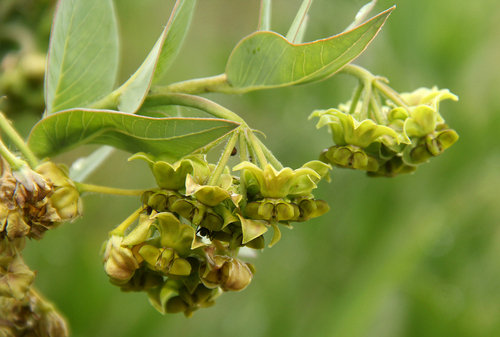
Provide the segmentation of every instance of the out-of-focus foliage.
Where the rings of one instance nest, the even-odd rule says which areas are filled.
[[[111,226],[119,224],[137,205],[137,199],[90,195],[84,201],[86,210],[83,218],[47,234],[43,241],[30,244],[23,252],[25,261],[31,269],[43,271],[37,275],[36,286],[68,316],[73,336],[165,336],[218,336],[225,335],[254,336],[500,336],[500,159],[498,129],[500,125],[498,90],[500,83],[499,2],[491,0],[472,2],[440,1],[380,0],[374,11],[398,5],[384,28],[364,54],[354,62],[390,79],[392,87],[401,92],[424,86],[447,87],[461,98],[459,102],[442,102],[440,112],[462,137],[454,146],[412,175],[372,179],[357,171],[333,169],[330,184],[321,183],[315,197],[329,201],[331,212],[306,224],[295,224],[295,230],[285,234],[279,245],[250,261],[257,269],[251,286],[244,292],[221,298],[215,307],[201,311],[188,321],[182,316],[160,316],[139,293],[123,295],[109,283],[100,263],[99,249]],[[232,96],[212,94],[210,98],[241,114],[251,126],[266,133],[268,145],[286,166],[298,167],[306,160],[312,160],[330,141],[330,135],[315,129],[315,122],[306,120],[313,109],[328,109],[348,100],[356,81],[343,74],[319,83]],[[228,57],[236,42],[257,28],[259,1],[233,1],[213,0],[198,2],[186,42],[164,83],[222,73]],[[127,56],[121,66],[121,83],[141,64],[160,33],[173,5],[171,0],[144,1],[121,0],[116,2],[123,42],[122,53]],[[342,0],[316,0],[309,11],[310,19],[304,42],[331,35],[344,29],[364,2]],[[88,178],[91,183],[130,188],[145,188],[155,185],[145,164],[137,161],[126,163],[127,154],[116,153],[101,171]],[[274,0],[272,29],[285,34],[302,0]],[[68,163],[88,149],[57,158]],[[27,118],[21,129],[28,130],[33,121]]]

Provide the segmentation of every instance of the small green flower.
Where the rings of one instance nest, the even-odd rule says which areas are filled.
[[[317,117],[320,119],[316,127],[320,128],[328,124],[329,129],[332,134],[334,143],[339,146],[352,145],[361,148],[366,148],[375,142],[389,142],[392,140],[398,140],[398,134],[392,129],[386,126],[377,124],[373,121],[369,119],[364,120],[360,122],[350,115],[336,109],[331,109],[327,110],[317,110],[312,113],[309,118]]]
[[[450,99],[456,101],[458,100],[458,96],[454,95],[447,89],[443,89],[439,90],[435,85],[433,88],[420,88],[410,93],[401,93],[400,95],[403,100],[410,106],[415,107],[421,105],[427,105],[434,109],[434,110],[439,111],[439,102],[446,99]],[[441,123],[445,121],[441,117],[437,121]]]
[[[203,156],[189,156],[172,164],[164,161],[158,161],[152,156],[142,153],[137,153],[130,157],[129,160],[138,159],[145,160],[149,165],[156,180],[158,186],[164,189],[177,191],[185,189],[186,176],[189,174],[194,178],[195,182],[202,184],[205,183],[210,175],[210,169],[208,164]]]
[[[288,195],[292,194],[293,195],[306,193],[308,194],[317,186],[312,179],[321,179],[321,176],[313,169],[308,167],[304,167],[294,170],[287,168],[277,171],[272,165],[268,164],[262,169],[250,162],[242,162],[233,168],[234,171],[241,170],[247,170],[258,186],[261,196],[267,198],[284,198]],[[309,176],[309,179],[302,179],[301,176]],[[247,179],[246,174],[243,178]]]
[[[138,252],[147,263],[148,268],[161,273],[167,276],[169,275],[186,276],[190,275],[191,271],[191,266],[187,260],[180,258],[176,251],[171,248],[158,248],[148,244],[141,246]]]
[[[186,196],[194,196],[197,200],[206,205],[211,207],[219,205],[223,201],[231,197],[232,194],[228,191],[232,184],[232,179],[230,176],[224,175],[225,179],[222,181],[220,186],[216,186],[202,185],[196,183],[191,175],[188,174],[186,178]]]

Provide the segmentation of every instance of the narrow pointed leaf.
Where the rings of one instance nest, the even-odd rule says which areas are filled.
[[[84,1],[66,0],[59,0],[52,29],[44,89],[45,89],[46,115],[66,109],[86,106],[111,92],[115,83],[118,61],[118,37],[116,20],[112,0],[88,0]]]
[[[369,3],[363,6],[358,12],[355,17],[355,19],[344,31],[348,31],[352,29],[361,23],[373,8],[376,4],[376,0],[374,0]]]
[[[292,44],[279,34],[271,32],[256,32],[243,39],[233,50],[226,67],[226,75],[232,92],[239,93],[262,89],[274,88],[307,83],[320,80],[332,75],[363,52],[379,31],[394,7],[392,7],[352,30],[332,37],[303,44]]]
[[[168,24],[167,23],[168,33],[163,44],[163,45],[153,78],[153,83],[155,83],[163,78],[178,52],[183,42],[188,30],[194,10],[196,2],[196,0],[183,0],[178,2],[178,4],[173,11]]]
[[[143,102],[152,83],[154,76],[156,81],[164,75],[166,70],[171,63],[186,34],[195,2],[194,0],[177,0],[169,20],[165,28],[152,49],[144,61],[134,74],[116,91],[119,93],[118,102],[118,110],[129,113],[135,113]],[[157,63],[159,67],[159,71],[155,77]]]
[[[106,110],[74,109],[60,112],[47,117],[36,124],[31,133],[28,142],[30,148],[38,157],[52,156],[85,144],[98,144],[109,145],[132,153],[141,152],[146,152],[166,160],[176,160],[221,140],[239,126],[239,123],[213,118],[154,118],[129,114]]]
[[[301,33],[303,34],[303,31],[301,32],[301,28],[305,23],[307,15],[312,3],[312,0],[303,0],[303,2],[297,13],[295,18],[286,36],[287,40],[292,43],[298,43],[297,38],[299,35]]]

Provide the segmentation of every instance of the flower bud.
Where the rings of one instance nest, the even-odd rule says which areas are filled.
[[[121,246],[123,237],[113,235],[108,241],[106,247],[103,258],[105,272],[110,278],[112,283],[119,285],[124,284],[130,280],[139,266],[138,262],[129,248]]]
[[[57,213],[58,219],[54,216],[50,219],[44,219],[51,221],[65,221],[72,220],[82,214],[82,205],[80,196],[73,182],[69,177],[67,171],[61,166],[59,166],[51,162],[47,162],[40,165],[35,170],[47,178],[54,184],[54,192],[50,197],[50,203]]]
[[[367,154],[363,149],[350,145],[345,146],[333,146],[326,150],[322,152],[320,156],[320,160],[335,165],[339,167],[355,169],[359,169],[369,171],[377,171],[379,165],[376,158]]]
[[[23,299],[26,295],[34,281],[35,275],[24,263],[24,262],[17,250],[15,244],[4,239],[0,244],[0,296],[12,297],[19,301]]]

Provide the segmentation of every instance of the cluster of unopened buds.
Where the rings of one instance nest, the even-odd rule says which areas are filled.
[[[162,313],[173,313],[182,312],[189,317],[197,308],[212,306],[216,297],[223,292],[244,290],[251,281],[255,270],[253,266],[240,260],[237,254],[241,247],[260,249],[265,247],[264,233],[272,226],[274,233],[269,245],[279,242],[281,235],[279,224],[290,227],[290,222],[301,222],[324,214],[330,209],[324,201],[315,199],[311,193],[320,179],[327,178],[330,165],[317,161],[310,162],[296,170],[285,168],[278,171],[270,164],[265,164],[263,169],[250,162],[245,161],[234,167],[232,171],[243,171],[240,177],[231,176],[228,166],[224,168],[223,173],[213,181],[215,166],[207,163],[204,156],[194,154],[172,164],[158,160],[141,153],[131,157],[147,161],[156,179],[158,189],[145,192],[142,196],[143,207],[135,214],[139,219],[136,227],[124,234],[123,229],[129,227],[130,219],[113,231],[104,248],[104,265],[111,282],[121,287],[122,291],[146,291],[153,306]]]
[[[323,151],[320,156],[320,160],[339,167],[364,170],[371,176],[376,177],[380,176],[391,177],[401,174],[414,172],[419,165],[440,154],[458,140],[458,135],[454,130],[450,129],[439,112],[439,102],[446,99],[458,100],[457,96],[451,93],[447,89],[439,90],[435,87],[431,89],[421,88],[411,93],[398,94],[389,90],[393,99],[387,99],[385,105],[381,104],[376,90],[370,90],[371,97],[364,97],[362,101],[357,97],[355,104],[351,101],[345,104],[341,104],[338,109],[318,110],[313,112],[309,118],[319,117],[317,128],[327,125],[332,135],[335,145]]]

